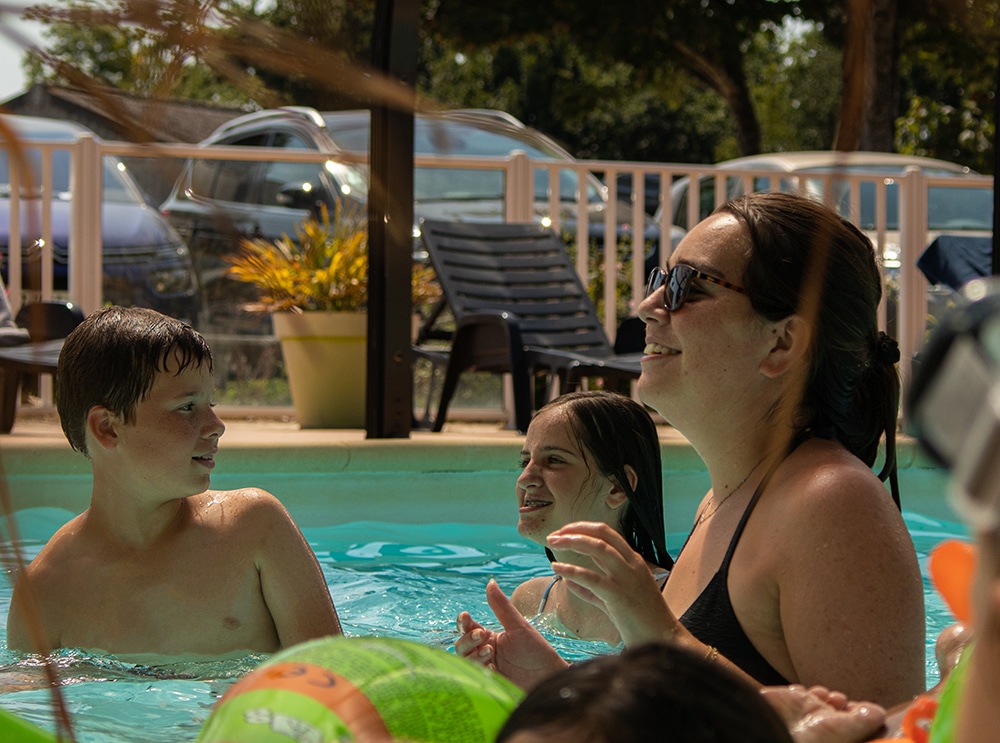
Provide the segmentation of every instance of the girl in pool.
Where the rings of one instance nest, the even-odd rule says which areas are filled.
[[[691,531],[662,594],[645,565],[619,534],[605,524],[580,522],[561,528],[547,538],[550,549],[573,551],[592,560],[593,567],[556,562],[552,568],[575,594],[607,612],[627,646],[658,640],[682,644],[763,684],[821,685],[887,706],[908,700],[924,689],[924,620],[922,583],[913,546],[897,505],[872,471],[882,435],[886,435],[886,467],[895,495],[895,431],[899,402],[898,349],[877,327],[876,314],[883,288],[871,243],[858,229],[824,206],[796,195],[758,192],[724,205],[688,233],[671,257],[668,271],[654,270],[639,312],[647,326],[639,396],[686,436],[705,462],[713,486],[699,506]],[[492,665],[526,688],[566,663],[509,605],[499,588],[491,583],[487,595],[506,631],[491,633],[462,612],[456,652]]]
[[[603,523],[615,530],[646,564],[657,584],[663,586],[673,562],[666,550],[663,517],[661,461],[658,434],[650,417],[641,404],[621,395],[599,391],[569,393],[542,407],[530,423],[521,454],[521,472],[516,485],[519,510],[518,533],[544,546],[549,533],[570,523],[583,520]],[[555,628],[581,639],[602,640],[610,644],[620,643],[620,635],[607,614],[569,590],[560,576],[532,578],[516,588],[510,599],[524,617],[544,616]],[[568,549],[551,551],[546,547],[550,560],[593,568],[592,559]]]

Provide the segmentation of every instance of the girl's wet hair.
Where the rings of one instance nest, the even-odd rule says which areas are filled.
[[[189,368],[200,368],[205,364],[210,372],[214,363],[212,353],[204,338],[189,325],[150,309],[112,306],[95,311],[67,337],[60,354],[57,371],[56,402],[63,431],[74,449],[87,455],[86,430],[89,411],[95,406],[103,406],[127,422],[134,422],[136,405],[149,393],[158,373],[179,374]]]
[[[667,569],[672,568],[673,562],[665,547],[661,455],[658,434],[650,415],[640,403],[622,395],[601,391],[578,391],[563,395],[541,408],[538,413],[560,409],[567,411],[579,446],[595,464],[601,473],[616,483],[627,494],[628,502],[624,507],[619,528],[633,550],[649,562]],[[626,465],[635,471],[637,481],[635,489],[630,485]]]
[[[890,477],[894,499],[899,503],[896,475],[895,437],[900,397],[900,380],[895,364],[899,357],[894,343],[878,329],[877,312],[882,295],[882,279],[871,242],[858,228],[824,205],[802,196],[777,192],[750,194],[722,205],[717,211],[733,215],[747,226],[751,243],[742,280],[755,312],[773,322],[799,312],[813,327],[810,366],[796,424],[797,433],[836,439],[869,466],[874,466],[883,432],[886,436],[886,458],[880,478]],[[802,309],[815,300],[813,318]]]

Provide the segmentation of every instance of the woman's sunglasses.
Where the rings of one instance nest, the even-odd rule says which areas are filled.
[[[697,278],[737,292],[745,294],[746,290],[739,286],[697,270],[691,266],[684,264],[678,264],[667,270],[657,267],[652,270],[648,279],[645,297],[649,296],[659,288],[665,285],[664,298],[664,306],[668,311],[675,312],[681,309],[685,304],[690,288],[692,280]]]

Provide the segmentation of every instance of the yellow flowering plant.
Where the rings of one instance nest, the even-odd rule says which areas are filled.
[[[311,218],[295,226],[296,240],[284,235],[279,239],[271,241],[259,238],[242,240],[240,254],[223,256],[228,264],[227,276],[254,286],[260,291],[258,301],[245,307],[250,311],[363,311],[367,307],[368,262],[367,214],[363,207],[337,202],[332,221],[325,205],[321,207],[319,218]],[[413,270],[413,299],[415,306],[423,306],[436,300],[440,293],[432,269],[426,265],[414,265]]]

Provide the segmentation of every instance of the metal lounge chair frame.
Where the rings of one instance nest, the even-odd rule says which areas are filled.
[[[641,353],[616,353],[577,274],[565,244],[555,233],[538,225],[517,223],[476,223],[423,220],[421,236],[455,321],[438,411],[432,429],[440,432],[461,373],[469,370],[512,374],[516,428],[525,432],[534,408],[534,378],[548,375],[547,397],[552,395],[552,383],[558,381],[560,391],[575,388],[584,378],[597,377],[620,390],[639,375]],[[417,346],[413,349],[419,355],[437,354],[442,363],[441,349]]]

